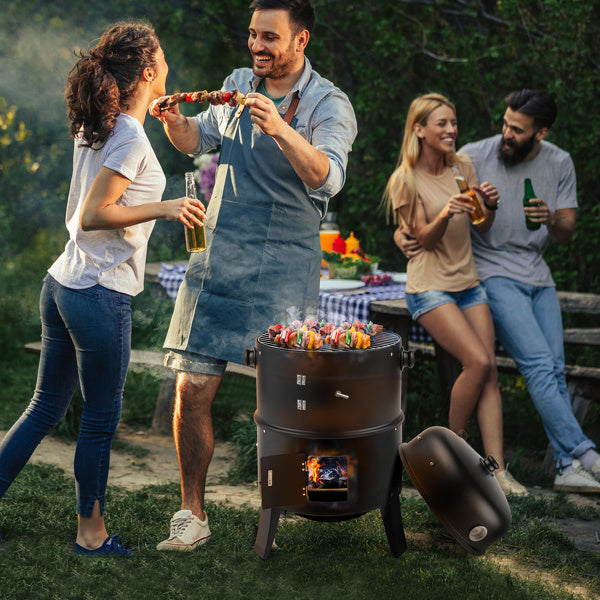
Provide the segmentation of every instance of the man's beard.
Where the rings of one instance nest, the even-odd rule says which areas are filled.
[[[519,144],[513,141],[508,141],[503,137],[501,138],[498,149],[498,158],[508,167],[516,165],[522,162],[527,157],[534,147],[536,132],[530,138]],[[504,146],[507,142],[512,150],[505,150]]]
[[[288,75],[294,62],[294,50],[293,39],[284,55],[281,55],[277,61],[273,60],[269,72],[265,73],[255,68],[253,55],[253,70],[254,74],[259,76],[261,75],[266,78],[273,79],[280,79]],[[274,58],[271,54],[266,52],[262,55]]]

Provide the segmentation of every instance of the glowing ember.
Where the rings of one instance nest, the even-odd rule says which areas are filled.
[[[320,457],[309,456],[307,462],[308,475],[307,476],[309,489],[346,489],[348,480],[348,456]]]

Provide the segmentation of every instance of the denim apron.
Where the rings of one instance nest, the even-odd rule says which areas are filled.
[[[183,350],[242,364],[244,349],[254,347],[255,338],[272,324],[313,317],[317,314],[321,256],[319,235],[320,213],[309,197],[307,189],[273,139],[253,124],[246,107],[238,118],[233,112],[223,137],[213,194],[208,207],[205,221],[207,248],[204,252],[192,254],[176,300],[175,308],[164,348]]]

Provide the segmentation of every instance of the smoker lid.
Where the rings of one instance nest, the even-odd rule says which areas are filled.
[[[435,426],[427,429],[410,441],[399,446],[399,455],[412,482],[420,494],[443,525],[469,552],[480,556],[495,541],[507,532],[512,521],[510,508],[503,492],[493,473],[498,464],[493,457],[483,458],[464,440],[447,428]]]

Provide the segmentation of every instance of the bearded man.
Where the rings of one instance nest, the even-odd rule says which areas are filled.
[[[541,418],[556,460],[555,490],[600,494],[600,457],[596,451],[594,442],[585,436],[573,413],[566,382],[561,310],[550,270],[543,258],[544,251],[550,242],[569,243],[575,231],[577,201],[574,165],[568,153],[545,140],[557,116],[557,109],[553,98],[546,91],[525,89],[511,93],[506,99],[507,106],[503,119],[502,134],[466,145],[459,152],[470,155],[479,181],[493,182],[500,194],[500,206],[491,229],[483,234],[471,228],[472,249],[477,270],[489,300],[497,338],[514,360],[525,379],[530,396]],[[394,240],[408,258],[422,249],[400,229],[394,233]],[[524,180],[530,178],[537,198],[531,207],[523,207]],[[532,222],[542,224],[538,230],[530,231],[526,225],[526,217]]]
[[[315,12],[309,0],[253,0],[248,42],[253,67],[236,69],[225,79],[222,91],[239,91],[246,96],[245,105],[223,104],[221,91],[211,95],[211,107],[194,118],[181,115],[176,105],[161,113],[157,102],[149,108],[151,114],[161,120],[172,144],[183,153],[199,154],[221,149],[213,194],[206,213],[206,251],[192,254],[178,297],[164,345],[168,352],[164,363],[178,372],[173,426],[180,471],[182,504],[171,520],[169,538],[158,544],[158,549],[188,551],[207,541],[210,535],[204,504],[205,479],[214,444],[210,410],[228,361],[241,363],[245,349],[253,347],[257,336],[266,331],[271,324],[312,317],[317,315],[321,257],[319,226],[327,210],[329,198],[339,192],[344,184],[348,155],[357,132],[355,114],[345,93],[314,71],[304,53],[315,21]]]

